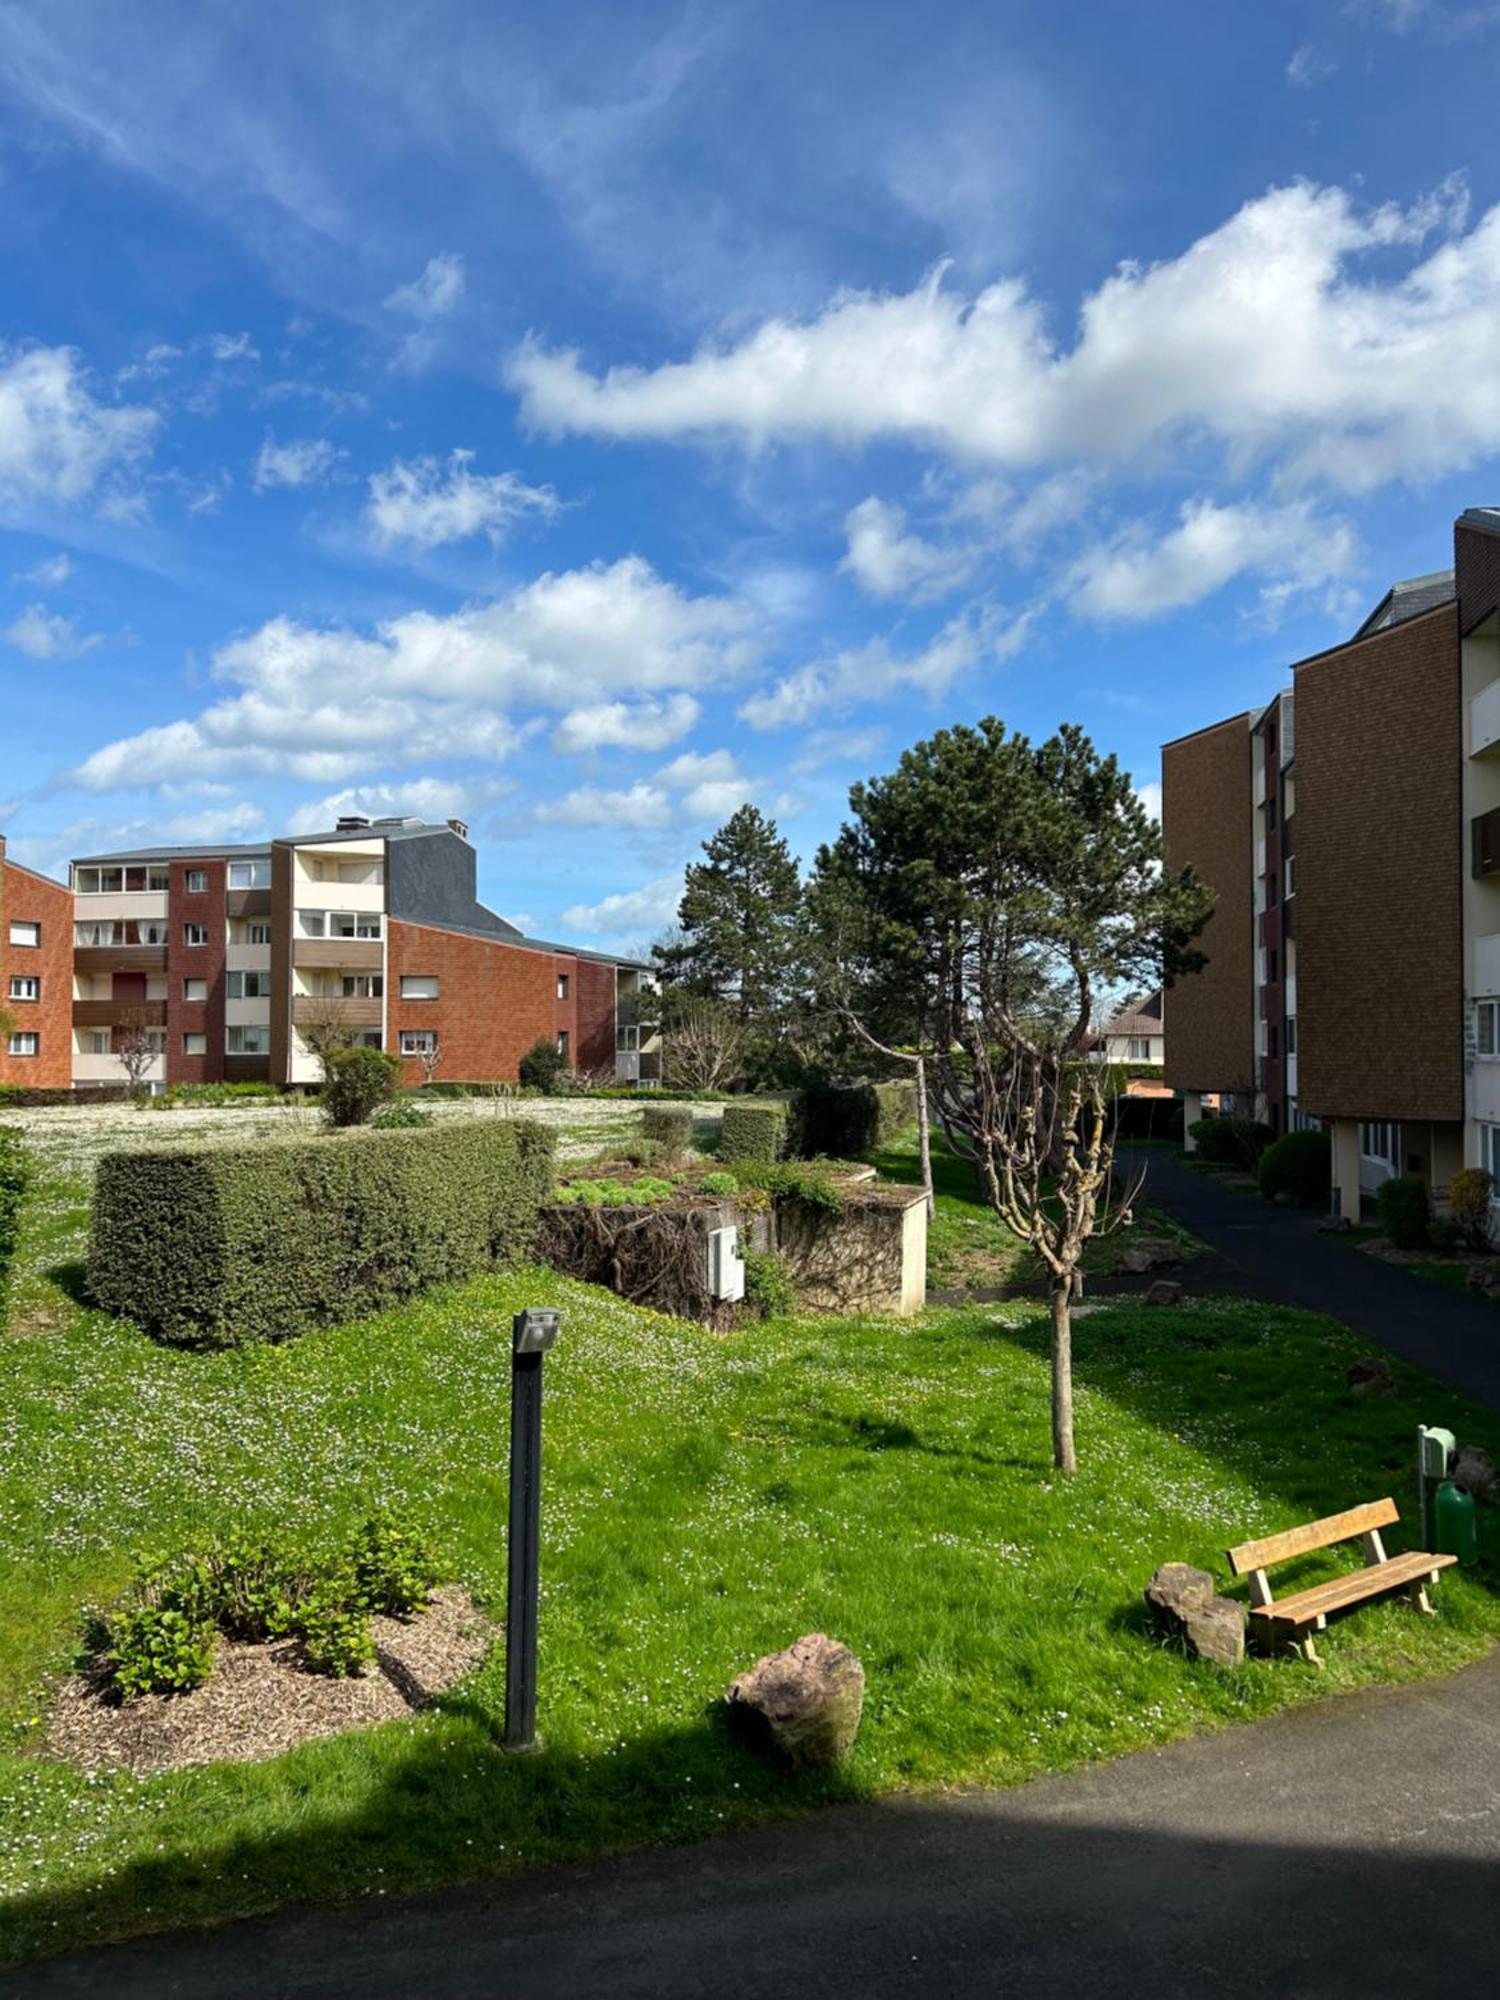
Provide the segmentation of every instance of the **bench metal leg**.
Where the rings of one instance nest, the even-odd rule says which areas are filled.
[[[1424,1580],[1419,1580],[1410,1586],[1409,1597],[1413,1609],[1419,1613],[1431,1617],[1437,1615],[1428,1597]]]
[[[1309,1633],[1304,1639],[1289,1642],[1289,1651],[1311,1666],[1322,1669],[1325,1663],[1315,1646],[1313,1635]]]

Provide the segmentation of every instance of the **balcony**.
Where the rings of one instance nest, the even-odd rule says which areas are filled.
[[[316,1025],[333,1017],[354,1030],[379,1029],[383,1024],[383,1002],[378,998],[356,998],[329,994],[325,995],[294,995],[292,1001],[292,1022],[295,1027]]]
[[[1475,879],[1483,879],[1500,871],[1500,807],[1473,817],[1471,824],[1471,871]]]
[[[1480,690],[1469,702],[1469,729],[1470,755],[1474,757],[1493,755],[1500,751],[1500,678]]]
[[[293,941],[292,962],[297,969],[314,967],[379,970],[383,967],[384,945],[381,939],[335,938],[298,938]]]
[[[117,1027],[125,1025],[164,1028],[167,1024],[167,1002],[163,1000],[132,1001],[112,999],[75,1000],[73,1004],[73,1024],[75,1028]]]
[[[270,917],[271,912],[271,892],[269,888],[230,890],[226,893],[225,908],[227,917],[254,918]]]
[[[74,970],[80,976],[107,975],[119,972],[165,972],[167,967],[167,947],[164,943],[159,945],[108,945],[76,947],[74,953]]]

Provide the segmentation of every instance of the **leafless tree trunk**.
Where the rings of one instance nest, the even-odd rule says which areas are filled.
[[[443,1055],[440,1043],[435,1038],[433,1044],[420,1050],[418,1057],[423,1074],[423,1087],[430,1086],[435,1080],[437,1072],[442,1063]]]
[[[319,1063],[326,1083],[328,1076],[328,1057],[335,1052],[353,1046],[354,1034],[347,1009],[341,997],[329,996],[308,1007],[297,1024],[297,1031],[306,1047]]]
[[[936,1214],[930,1152],[930,1108],[928,1094],[926,1053],[898,1049],[880,1041],[868,1030],[851,1009],[846,1006],[839,1009],[840,1017],[867,1045],[888,1059],[913,1065],[916,1080],[920,1168],[928,1219]]]
[[[131,1093],[138,1095],[149,1069],[163,1048],[147,1010],[132,1009],[127,1011],[111,1039],[112,1051],[124,1071]]]

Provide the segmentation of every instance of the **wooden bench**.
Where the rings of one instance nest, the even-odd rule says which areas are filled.
[[[1293,1529],[1229,1549],[1227,1559],[1234,1576],[1249,1575],[1251,1643],[1270,1654],[1293,1652],[1321,1667],[1312,1634],[1325,1629],[1329,1615],[1401,1588],[1406,1590],[1416,1611],[1435,1616],[1424,1587],[1458,1559],[1454,1555],[1414,1552],[1392,1558],[1386,1555],[1380,1530],[1397,1522],[1400,1514],[1390,1497]],[[1275,1600],[1266,1570],[1292,1558],[1357,1538],[1363,1543],[1364,1568]]]

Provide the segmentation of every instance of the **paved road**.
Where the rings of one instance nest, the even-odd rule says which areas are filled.
[[[1216,1257],[1204,1270],[1203,1288],[1231,1289],[1333,1315],[1371,1340],[1500,1411],[1500,1306],[1447,1291],[1400,1268],[1360,1254],[1352,1246],[1318,1230],[1306,1215],[1270,1205],[1184,1166],[1164,1150],[1143,1149],[1120,1158],[1147,1169],[1149,1197],[1211,1247]]]
[[[840,1809],[689,1849],[656,1851],[462,1891],[258,1921],[194,1938],[138,1943],[40,1966],[3,1991],[17,2000],[327,2000],[353,1994],[363,1999],[673,2000],[815,1991],[821,2000],[878,2000],[884,1995],[1027,1996],[1027,2000],[1140,2000],[1143,1993],[1290,2000],[1441,2000],[1491,1990],[1500,1950],[1500,1653],[1448,1680],[1332,1701],[1015,1791]]]

